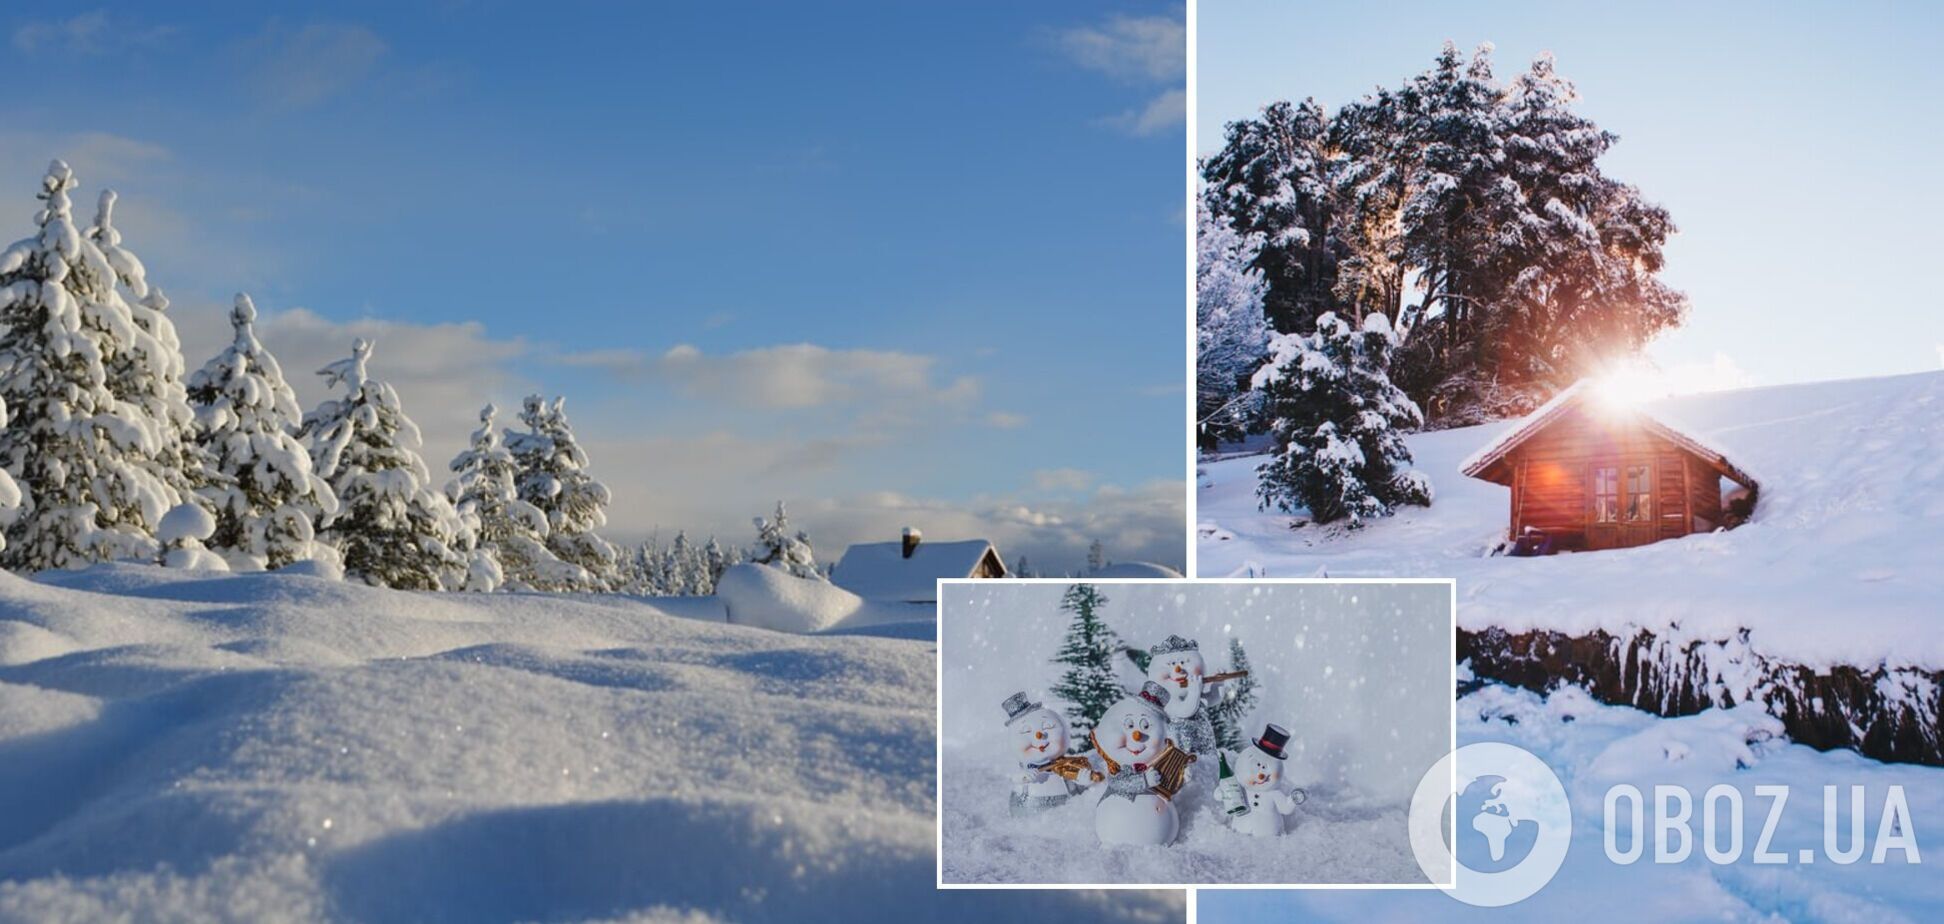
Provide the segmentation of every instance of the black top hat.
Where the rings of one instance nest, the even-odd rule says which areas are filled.
[[[1255,747],[1275,759],[1280,760],[1285,760],[1284,747],[1288,740],[1289,734],[1286,729],[1274,724],[1268,724],[1260,736],[1252,742]]]

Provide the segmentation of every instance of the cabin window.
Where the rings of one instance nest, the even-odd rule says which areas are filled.
[[[1627,467],[1625,484],[1626,494],[1625,519],[1630,522],[1643,522],[1652,519],[1651,467],[1647,465],[1633,465]]]
[[[1619,471],[1614,467],[1595,467],[1593,481],[1594,489],[1594,518],[1596,523],[1610,523],[1618,521],[1620,506]]]

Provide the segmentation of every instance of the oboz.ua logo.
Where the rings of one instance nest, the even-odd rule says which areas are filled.
[[[1434,883],[1452,884],[1447,893],[1469,904],[1490,907],[1512,904],[1535,893],[1554,877],[1564,860],[1572,837],[1572,815],[1564,787],[1550,768],[1530,752],[1509,744],[1490,742],[1467,745],[1441,759],[1420,781],[1412,800],[1409,818],[1410,842],[1419,865]]]

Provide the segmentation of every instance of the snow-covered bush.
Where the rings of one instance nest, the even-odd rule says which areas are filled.
[[[445,486],[447,495],[474,529],[479,551],[490,557],[501,578],[493,583],[511,590],[561,591],[588,588],[592,579],[582,567],[559,559],[546,545],[550,529],[547,516],[535,506],[519,498],[515,482],[517,466],[512,453],[503,443],[496,419],[497,408],[488,403],[480,413],[481,427],[473,433],[470,445],[453,460],[450,466],[457,476]]]
[[[548,523],[547,546],[557,558],[582,568],[588,576],[584,590],[603,590],[616,585],[618,552],[595,531],[606,524],[605,509],[611,498],[607,487],[587,474],[588,459],[574,435],[564,412],[564,398],[557,397],[550,403],[537,395],[526,397],[520,417],[527,432],[506,431],[505,441],[518,465],[516,484],[519,498],[543,513]]]
[[[319,535],[338,548],[346,576],[366,583],[402,589],[436,590],[464,588],[471,576],[472,537],[448,497],[430,487],[430,475],[419,453],[422,439],[391,385],[367,377],[371,343],[359,338],[354,344],[352,356],[319,370],[330,387],[344,387],[344,397],[324,402],[305,416],[297,436],[308,439],[315,473],[329,483],[340,504],[336,515],[327,520]]]
[[[283,377],[278,362],[253,334],[256,310],[248,294],[238,294],[231,310],[233,342],[190,377],[187,392],[195,407],[198,442],[215,475],[199,491],[215,508],[215,528],[209,545],[239,568],[274,569],[317,556],[316,524],[337,513],[338,501],[330,485],[314,471],[310,454],[291,432],[300,412],[295,393]]]
[[[1203,448],[1212,449],[1222,440],[1239,438],[1253,423],[1260,396],[1243,386],[1263,360],[1269,337],[1262,304],[1268,287],[1261,271],[1252,267],[1263,242],[1260,235],[1238,236],[1227,223],[1214,218],[1203,200],[1197,209],[1197,403],[1198,437]]]
[[[0,396],[11,413],[0,435],[0,465],[25,492],[21,513],[8,528],[0,565],[19,571],[74,567],[112,558],[154,559],[158,550],[153,529],[165,512],[183,500],[163,459],[170,420],[157,418],[139,401],[123,401],[110,386],[111,370],[131,371],[138,353],[166,366],[159,343],[140,328],[116,287],[117,274],[107,255],[73,225],[69,192],[76,182],[67,164],[55,160],[42,181],[36,234],[0,251]]]
[[[1260,468],[1258,494],[1261,505],[1288,511],[1303,508],[1320,524],[1347,518],[1351,526],[1391,513],[1398,504],[1430,504],[1431,484],[1423,474],[1410,469],[1411,455],[1403,439],[1405,431],[1423,424],[1419,408],[1388,379],[1389,358],[1396,340],[1384,315],[1371,313],[1359,329],[1330,312],[1319,317],[1314,334],[1280,334],[1270,343],[1271,360],[1253,376],[1253,385],[1264,393],[1264,408],[1274,439],[1274,453]]]
[[[727,568],[717,588],[731,623],[799,633],[822,631],[836,626],[865,608],[865,600],[828,582],[793,576],[783,569],[745,564]]]
[[[752,521],[758,533],[756,543],[749,556],[751,561],[781,569],[796,577],[814,580],[826,580],[816,563],[813,549],[806,533],[801,531],[791,532],[785,504],[778,500],[773,520],[755,516]]]
[[[161,565],[172,569],[230,571],[229,565],[223,557],[207,549],[205,543],[216,530],[216,518],[200,505],[195,503],[186,503],[177,506],[164,515],[158,529],[158,539],[162,547]]]

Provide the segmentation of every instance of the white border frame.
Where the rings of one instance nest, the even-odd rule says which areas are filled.
[[[943,700],[944,652],[942,624],[946,618],[943,593],[948,585],[1069,585],[1083,583],[1106,586],[1155,584],[1168,585],[1383,585],[1442,584],[1448,588],[1447,618],[1449,627],[1447,654],[1451,695],[1448,712],[1447,753],[1457,749],[1457,581],[1453,578],[1131,578],[1093,580],[1078,578],[938,579],[937,629],[934,660],[935,705],[934,776],[934,844],[936,889],[947,891],[998,889],[1042,889],[1139,890],[1183,889],[1192,921],[1197,889],[1250,890],[1383,890],[1448,891],[1455,888],[1455,865],[1452,883],[1089,883],[948,883],[943,880]],[[1447,821],[1447,841],[1455,844],[1455,817]],[[1451,762],[1449,789],[1456,792],[1456,765]]]

